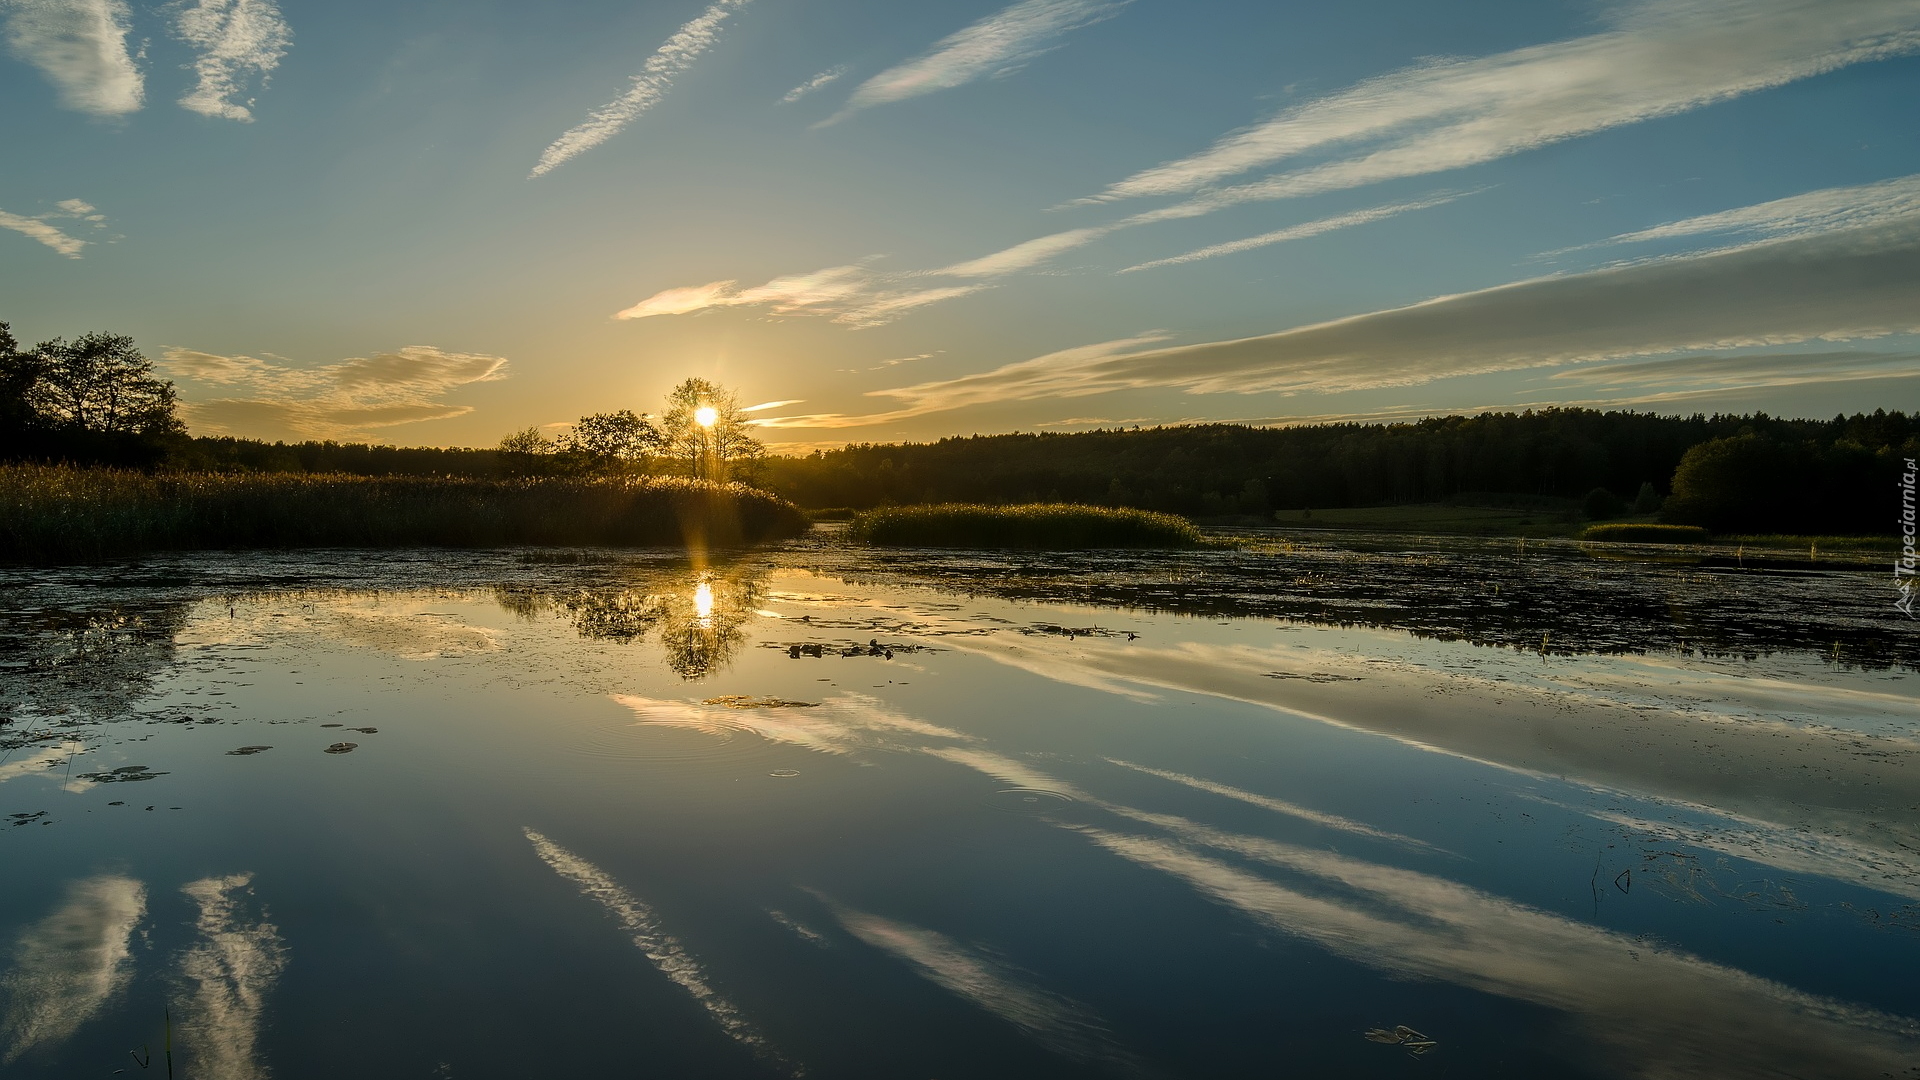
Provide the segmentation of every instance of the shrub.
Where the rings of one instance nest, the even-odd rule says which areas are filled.
[[[1202,543],[1201,535],[1191,523],[1177,516],[1133,509],[1055,503],[996,506],[973,504],[937,504],[881,508],[855,516],[851,529],[854,538],[874,545],[936,547],[984,547],[1046,549],[1141,548],[1186,548]]]
[[[1584,540],[1631,543],[1701,543],[1710,539],[1710,533],[1705,528],[1684,525],[1619,523],[1588,526],[1580,536]]]
[[[37,466],[0,466],[0,559],[11,561],[80,561],[152,550],[328,547],[665,545],[722,546],[795,536],[811,527],[803,512],[773,495],[747,487],[673,478],[549,478],[367,477],[332,474],[160,474]]]

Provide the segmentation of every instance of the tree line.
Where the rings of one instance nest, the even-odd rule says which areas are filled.
[[[1920,452],[1920,417],[1886,410],[1823,421],[1753,415],[1678,415],[1551,408],[1382,424],[1345,423],[1283,428],[1214,424],[1127,430],[958,437],[922,444],[863,444],[768,462],[764,482],[801,506],[862,508],[905,503],[1066,501],[1133,507],[1204,518],[1404,503],[1541,501],[1598,518],[1659,509],[1664,518],[1727,532],[1871,533],[1889,529],[1888,496],[1901,459]]]

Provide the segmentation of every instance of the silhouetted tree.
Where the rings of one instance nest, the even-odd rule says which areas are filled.
[[[640,464],[660,443],[659,433],[647,418],[628,409],[615,412],[582,416],[562,442],[563,449],[579,456],[583,465],[591,471],[606,472],[620,471]]]
[[[660,453],[677,470],[693,476],[725,481],[740,471],[750,472],[766,451],[763,444],[752,435],[751,424],[741,412],[734,394],[703,378],[687,378],[668,395],[667,410],[658,429]]]

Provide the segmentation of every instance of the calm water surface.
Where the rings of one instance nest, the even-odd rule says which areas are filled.
[[[10,1078],[162,1075],[169,1029],[177,1077],[310,1077],[1920,1077],[1920,640],[1879,571],[1600,560],[1575,548],[1400,540],[1173,555],[870,554],[824,536],[775,551],[694,561],[669,552],[184,555],[124,567],[0,571],[0,832],[0,1073]]]

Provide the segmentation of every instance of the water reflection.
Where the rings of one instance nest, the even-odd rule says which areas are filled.
[[[4,1049],[0,1064],[11,1064],[29,1052],[66,1041],[132,977],[129,961],[131,936],[146,911],[144,887],[137,881],[119,875],[100,875],[72,883],[64,903],[49,916],[24,930],[15,948],[12,967],[0,983],[7,991]]]
[[[536,619],[550,611],[560,612],[582,637],[623,642],[641,642],[654,635],[669,667],[685,680],[700,679],[728,665],[744,639],[743,628],[755,618],[762,604],[769,569],[764,566],[737,564],[726,568],[629,574],[642,579],[568,589],[519,584],[494,586],[493,595],[501,607],[526,620]]]
[[[661,929],[655,912],[614,881],[603,870],[528,827],[522,830],[541,860],[560,877],[577,887],[583,896],[604,907],[653,966],[692,997],[728,1036],[763,1060],[796,1076],[802,1071],[789,1065],[734,1003],[718,993],[704,969],[679,940]]]
[[[154,679],[169,668],[176,656],[175,637],[190,617],[192,602],[132,603],[67,608],[27,606],[18,592],[8,594],[10,610],[0,611],[0,722],[27,720],[37,716],[60,717],[63,724],[125,716],[151,690]]]
[[[267,998],[287,964],[287,950],[276,925],[249,911],[251,872],[201,879],[183,886],[182,891],[199,908],[195,924],[201,939],[183,954],[180,965],[186,993],[179,1005],[181,1043],[193,1075],[214,1080],[249,1080],[269,1074],[258,1051]]]
[[[1130,1075],[1149,1073],[1148,1068],[1113,1039],[1107,1025],[1085,1005],[1040,986],[1036,979],[984,949],[961,944],[936,931],[862,912],[820,896],[844,929],[864,943],[904,961],[929,981],[1010,1023],[1049,1050],[1071,1060]]]

